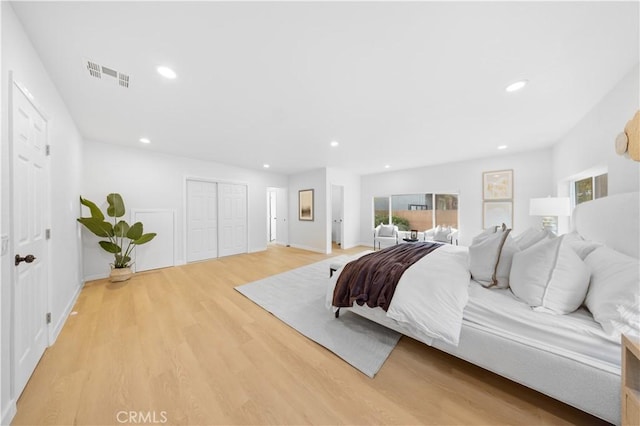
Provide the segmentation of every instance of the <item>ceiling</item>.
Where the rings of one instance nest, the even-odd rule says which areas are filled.
[[[288,174],[321,167],[349,168],[360,175],[399,169],[498,155],[549,146],[562,137],[639,62],[639,2],[322,2],[18,2],[11,3],[85,139],[219,162],[258,170],[268,163],[271,171]],[[90,77],[86,65],[87,59],[130,76],[129,88],[119,87],[115,79]],[[506,93],[506,85],[525,78],[530,82],[522,91]],[[177,72],[177,79],[167,80],[155,71],[162,64]],[[147,146],[138,142],[142,136],[152,140]]]

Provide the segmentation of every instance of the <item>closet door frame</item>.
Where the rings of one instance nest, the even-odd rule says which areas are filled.
[[[246,187],[246,231],[246,240],[247,254],[249,251],[249,204],[249,195],[250,187],[247,182],[237,181],[233,181],[225,179],[220,179],[209,177],[205,177],[194,175],[185,175],[183,178],[183,218],[182,222],[183,228],[183,253],[184,263],[190,263],[187,261],[188,255],[188,196],[187,189],[188,181],[198,181],[217,184],[242,185]],[[221,258],[219,249],[220,235],[220,222],[218,217],[217,220],[217,258]],[[219,211],[219,205],[220,201],[218,192],[217,197],[218,208],[217,211]]]

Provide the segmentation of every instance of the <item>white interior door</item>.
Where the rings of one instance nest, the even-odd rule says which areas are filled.
[[[14,83],[12,87],[12,206],[13,252],[16,264],[13,276],[14,292],[14,391],[16,396],[20,395],[48,345],[47,318],[48,267],[46,229],[49,207],[48,201],[49,187],[48,162],[46,157],[47,133],[47,122],[18,86]]]
[[[226,256],[243,253],[247,252],[247,189],[247,185],[219,183],[219,208],[220,256]]]
[[[288,188],[276,188],[277,203],[276,208],[277,237],[276,241],[278,244],[288,246]]]
[[[218,257],[218,228],[217,185],[215,182],[211,182],[192,180],[187,180],[187,262],[197,261],[214,258]]]

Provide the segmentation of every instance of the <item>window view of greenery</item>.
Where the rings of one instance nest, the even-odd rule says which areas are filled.
[[[593,181],[592,177],[588,177],[590,178],[583,179],[575,182],[575,201],[576,205],[593,199]]]
[[[389,197],[374,197],[374,226],[378,226],[380,224],[389,224],[389,210],[390,212],[389,203]]]
[[[595,199],[601,198],[607,196],[608,192],[608,174],[604,174],[591,177],[575,181],[574,191],[575,197],[574,201],[576,205]]]
[[[374,197],[374,222],[376,226],[381,223],[389,223],[389,201],[391,208],[391,222],[397,226],[400,231],[408,231],[412,230],[425,231],[439,225],[457,228],[458,218],[458,196],[454,194],[407,194],[403,195],[394,195],[390,197]]]

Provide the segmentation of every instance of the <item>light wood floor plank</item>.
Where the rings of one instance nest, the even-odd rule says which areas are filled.
[[[115,284],[102,280],[87,283],[62,331],[55,345],[48,349],[19,400],[14,425],[119,425],[123,412],[139,413],[178,425],[233,424],[495,424],[597,424],[602,422],[580,411],[404,336],[374,380],[370,379],[321,346],[309,340],[234,290],[236,286],[322,260],[329,256],[291,248],[272,246],[266,251],[140,273],[124,284]],[[367,248],[361,247],[335,253],[354,253]]]

